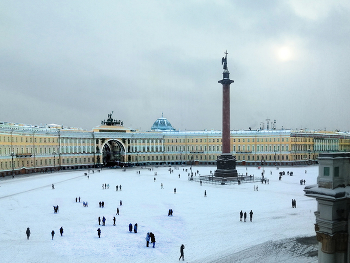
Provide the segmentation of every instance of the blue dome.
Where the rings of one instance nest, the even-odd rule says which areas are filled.
[[[176,130],[172,127],[171,123],[165,118],[163,117],[159,118],[154,122],[154,123],[151,128],[151,130],[156,131],[172,131]]]

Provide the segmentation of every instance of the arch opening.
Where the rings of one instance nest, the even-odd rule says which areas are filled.
[[[125,153],[126,151],[124,146],[120,141],[116,140],[109,140],[103,145],[102,154],[103,165],[106,167],[117,166],[124,166],[125,160]]]

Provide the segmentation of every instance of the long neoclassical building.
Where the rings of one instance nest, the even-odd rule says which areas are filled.
[[[221,131],[208,130],[200,131],[181,131],[175,130],[167,119],[162,117],[155,121],[150,131],[139,131],[123,127],[123,121],[113,119],[110,113],[107,120],[91,131],[86,131],[79,129],[65,128],[58,125],[46,125],[42,127],[10,123],[0,123],[0,176],[11,175],[22,173],[43,172],[55,170],[80,169],[107,166],[171,165],[188,163],[199,164],[216,164],[216,159],[221,153]],[[319,153],[330,152],[343,152],[350,151],[350,133],[338,132],[291,130],[279,130],[273,129],[243,130],[232,130],[230,144],[232,154],[236,156],[237,163],[247,165],[299,165],[316,163]]]

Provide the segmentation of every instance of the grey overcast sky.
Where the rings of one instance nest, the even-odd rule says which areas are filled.
[[[4,121],[37,125],[54,123],[91,130],[113,111],[113,117],[124,121],[124,126],[136,129],[149,130],[156,119],[163,113],[176,129],[185,130],[221,129],[222,87],[218,82],[222,77],[221,59],[227,49],[230,77],[235,81],[231,86],[231,129],[257,129],[266,118],[277,121],[277,127],[337,130],[350,131],[350,2],[346,0],[271,0],[265,1],[239,0],[182,0],[176,1],[158,0],[130,0],[126,1],[104,0],[89,1],[85,0],[0,1],[0,121]]]

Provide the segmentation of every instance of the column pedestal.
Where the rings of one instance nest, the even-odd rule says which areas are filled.
[[[237,177],[238,175],[236,168],[236,161],[235,156],[233,156],[230,154],[223,154],[219,156],[217,160],[217,169],[214,174],[214,176],[219,177]]]

